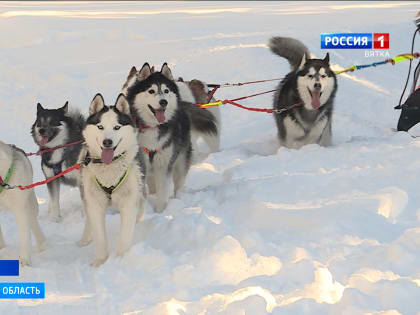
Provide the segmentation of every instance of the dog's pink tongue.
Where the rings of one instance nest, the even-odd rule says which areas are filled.
[[[155,116],[157,120],[159,123],[163,123],[165,120],[164,110],[155,110]]]
[[[111,148],[106,148],[102,150],[101,159],[104,164],[110,164],[112,162],[114,154],[114,150]]]
[[[311,103],[314,109],[319,109],[320,105],[320,92],[312,91],[312,101]]]
[[[49,138],[47,136],[43,136],[40,142],[41,147],[42,146],[43,146],[47,145],[45,144],[48,143]]]

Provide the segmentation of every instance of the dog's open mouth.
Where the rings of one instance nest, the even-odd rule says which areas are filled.
[[[121,141],[122,140],[120,140],[115,147],[111,148],[104,148],[102,147],[101,159],[103,163],[107,165],[111,163],[112,163],[114,156],[115,151],[117,147]]]
[[[311,104],[313,108],[314,109],[316,110],[320,108],[320,98],[322,94],[322,92],[318,91],[311,91],[308,87],[308,90],[311,96]]]
[[[49,142],[50,138],[47,136],[42,136],[41,140],[40,141],[40,146],[44,146]]]
[[[149,108],[154,115],[159,124],[164,123],[166,119],[165,116],[165,109],[155,109],[150,105],[148,105]]]

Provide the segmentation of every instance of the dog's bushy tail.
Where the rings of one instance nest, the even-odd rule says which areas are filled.
[[[272,37],[269,42],[269,47],[272,52],[288,60],[291,67],[292,71],[295,71],[299,66],[304,54],[305,54],[308,59],[310,55],[308,48],[300,41],[293,38],[285,37]]]
[[[200,133],[205,133],[210,134],[217,135],[218,129],[216,119],[214,115],[208,110],[203,109],[198,107],[194,104],[189,103],[185,102],[181,102],[182,107],[188,115],[190,119],[191,123],[191,128],[196,131]]]

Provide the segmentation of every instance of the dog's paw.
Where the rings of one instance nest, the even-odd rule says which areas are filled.
[[[31,260],[31,258],[26,256],[27,257],[21,256],[19,258],[19,262],[22,267],[26,266],[30,266],[32,265]]]
[[[165,202],[161,202],[157,201],[156,204],[155,208],[154,206],[154,211],[157,213],[162,213],[166,208],[168,204],[168,203],[166,200]]]
[[[48,213],[48,218],[49,216],[50,221],[57,223],[61,222],[62,220],[62,218],[60,214],[56,212],[52,212],[52,211]]]
[[[125,253],[126,252],[120,249],[118,249],[117,252],[116,256],[118,260],[119,259],[121,259],[124,255]]]
[[[39,252],[42,252],[46,250],[48,246],[47,241],[44,240],[42,243],[38,244],[38,248]]]
[[[97,258],[90,263],[91,266],[96,268],[100,266],[106,261],[108,257],[104,258],[99,259]]]
[[[82,239],[78,241],[77,240],[76,245],[79,247],[84,247],[88,245],[92,242],[92,239]]]

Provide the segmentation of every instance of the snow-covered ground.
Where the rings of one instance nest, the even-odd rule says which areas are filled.
[[[269,114],[244,111],[227,105],[221,109],[223,122],[221,152],[212,154],[191,169],[184,192],[171,202],[164,214],[154,214],[149,205],[145,220],[137,225],[134,243],[129,253],[121,260],[114,257],[119,231],[119,214],[109,214],[106,219],[111,251],[111,258],[98,269],[92,268],[93,245],[79,249],[75,244],[82,232],[81,202],[76,189],[62,188],[63,223],[51,223],[47,217],[48,194],[45,187],[35,189],[40,202],[40,222],[50,244],[42,254],[34,250],[32,267],[22,269],[19,279],[3,277],[1,281],[46,282],[46,300],[0,301],[1,314],[283,314],[420,314],[420,142],[405,133],[392,133],[400,113],[392,108],[397,104],[408,66],[406,62],[367,69],[340,76],[333,123],[334,145],[327,149],[312,144],[299,150],[275,149],[275,122]],[[28,151],[36,150],[29,131],[35,117],[37,101],[49,108],[62,106],[67,100],[85,113],[94,94],[101,92],[109,103],[114,102],[132,65],[141,66],[145,61],[158,66],[167,61],[175,75],[188,79],[198,78],[210,83],[239,82],[280,77],[288,72],[288,63],[273,54],[264,46],[273,35],[292,36],[305,42],[315,55],[321,57],[326,53],[320,49],[320,32],[390,32],[390,56],[408,52],[414,27],[411,20],[419,9],[419,2],[293,2],[118,2],[32,3],[0,2],[0,104],[2,112],[1,140],[18,145]],[[8,246],[0,251],[0,258],[16,258],[18,254],[17,228],[13,216],[3,210],[0,221]],[[380,61],[385,57],[366,58],[363,50],[330,50],[332,64],[337,68]],[[216,95],[219,99],[237,97],[271,89],[278,83],[269,83],[219,90]],[[248,105],[270,108],[273,96],[267,95],[241,102]],[[34,180],[42,179],[39,158],[33,157]]]

